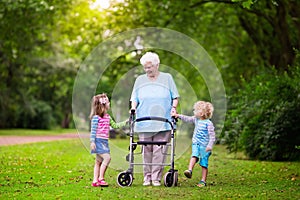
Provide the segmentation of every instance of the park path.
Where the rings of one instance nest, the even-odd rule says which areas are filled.
[[[53,141],[60,140],[72,139],[79,138],[78,134],[74,133],[66,133],[68,134],[51,135],[33,136],[0,136],[0,146],[4,146],[13,145],[30,143],[43,142]]]

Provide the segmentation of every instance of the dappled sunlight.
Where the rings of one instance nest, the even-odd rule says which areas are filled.
[[[123,0],[90,0],[89,3],[89,5],[90,9],[94,10],[98,10],[100,11],[110,8],[111,4],[115,2],[118,3],[122,3],[125,1]]]
[[[96,0],[92,1],[92,0],[88,3],[90,4],[90,9],[94,9],[92,10],[96,9],[100,10],[109,8],[110,4],[110,0]]]

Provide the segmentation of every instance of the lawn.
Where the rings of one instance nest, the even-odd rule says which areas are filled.
[[[227,154],[224,146],[216,145],[210,160],[208,180],[208,186],[205,188],[194,187],[199,180],[201,172],[200,167],[196,166],[192,179],[186,179],[182,173],[188,164],[190,151],[188,151],[181,157],[176,160],[176,167],[179,171],[178,187],[166,187],[162,186],[158,187],[146,187],[142,186],[142,173],[134,173],[135,178],[131,187],[120,188],[117,184],[116,179],[119,171],[109,168],[106,175],[106,180],[111,185],[107,188],[95,188],[90,186],[93,172],[93,167],[94,159],[82,144],[78,138],[70,140],[0,147],[1,154],[0,199],[118,199],[251,199],[300,199],[300,162],[268,162],[247,160],[243,155],[235,155]],[[122,139],[112,140],[112,143],[118,143],[127,144]]]

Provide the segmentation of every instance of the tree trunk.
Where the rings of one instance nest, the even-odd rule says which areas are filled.
[[[62,121],[61,126],[63,128],[69,128],[70,126],[70,114],[69,113],[65,113],[64,118]]]
[[[288,66],[293,65],[296,55],[295,49],[299,49],[300,44],[299,40],[300,36],[300,5],[299,1],[292,1],[282,0],[275,3],[270,1],[262,1],[252,9],[242,9],[238,16],[242,27],[248,34],[258,49],[258,52],[263,60],[270,66],[275,66],[276,69],[286,71],[288,70]]]

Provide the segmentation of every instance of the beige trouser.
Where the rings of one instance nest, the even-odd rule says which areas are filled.
[[[147,165],[147,163],[158,163],[162,164],[165,163],[166,155],[163,154],[167,153],[167,146],[163,145],[144,145],[143,148],[143,160],[144,166],[143,164],[144,176],[144,181],[160,181],[162,177],[164,166],[155,165],[153,166]],[[171,132],[169,131],[160,131],[162,132],[154,133],[140,133],[139,136],[139,140],[142,141],[154,141],[156,142],[161,141],[165,141],[169,142],[171,137]]]

